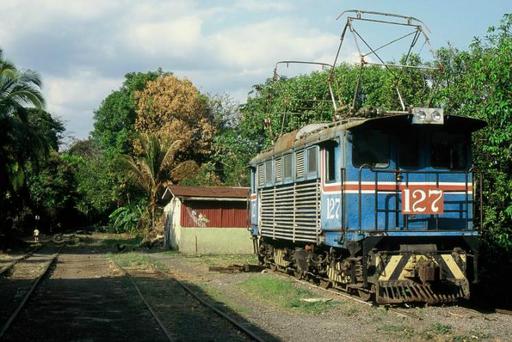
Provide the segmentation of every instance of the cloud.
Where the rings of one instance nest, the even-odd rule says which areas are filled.
[[[56,114],[64,120],[69,135],[71,133],[77,134],[81,137],[86,137],[93,126],[92,120],[92,114],[99,106],[102,100],[113,90],[119,87],[122,81],[121,79],[109,78],[105,78],[91,70],[79,70],[73,78],[49,75],[45,77],[43,90],[47,103],[47,110],[52,113]]]
[[[224,0],[214,4],[190,0],[152,0],[141,2],[125,0],[76,0],[65,3],[57,0],[14,0],[6,3],[0,13],[0,41],[5,54],[21,67],[34,69],[42,74],[49,110],[65,119],[68,129],[81,138],[86,137],[92,127],[93,112],[111,90],[120,87],[124,74],[134,71],[154,70],[159,67],[191,79],[204,93],[230,93],[243,102],[252,85],[262,82],[271,75],[275,62],[282,59],[321,60],[331,63],[338,41],[337,33],[326,32],[300,17],[296,11],[296,3],[291,1],[249,0]]]

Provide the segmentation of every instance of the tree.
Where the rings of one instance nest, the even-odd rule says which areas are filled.
[[[181,141],[179,148],[178,160],[187,160],[191,159],[200,162],[210,153],[211,143],[215,132],[215,128],[212,122],[212,115],[208,108],[207,98],[199,92],[195,86],[188,80],[182,80],[170,74],[165,74],[152,81],[147,82],[146,87],[141,91],[137,93],[137,115],[135,123],[136,130],[141,133],[155,135],[165,144],[172,144],[177,141]]]
[[[77,189],[76,189],[80,196],[76,205],[79,210],[85,215],[90,223],[101,224],[107,224],[110,213],[117,207],[133,200],[138,196],[140,196],[138,190],[127,187],[128,179],[124,171],[119,168],[116,162],[120,155],[113,150],[102,151],[96,142],[91,139],[75,141],[64,154],[67,159],[74,165]]]
[[[0,226],[4,229],[11,229],[10,225],[6,227],[5,221],[9,216],[13,217],[17,215],[25,197],[26,189],[27,168],[36,168],[39,162],[47,155],[48,147],[44,138],[30,122],[31,109],[40,110],[44,107],[44,100],[40,90],[41,80],[38,74],[32,71],[20,71],[10,62],[4,59],[2,51],[0,49],[0,125],[2,129],[0,135]]]
[[[476,133],[473,147],[476,170],[482,174],[484,180],[483,193],[485,200],[483,204],[484,216],[484,236],[487,242],[512,253],[512,182],[512,74],[509,69],[512,64],[512,14],[506,14],[498,27],[491,27],[484,39],[475,39],[467,51],[459,51],[450,47],[438,51],[439,58],[446,67],[442,87],[437,94],[439,101],[443,103],[449,112],[482,119],[487,122],[488,127]]]
[[[41,217],[41,224],[51,227],[60,226],[64,228],[76,227],[79,222],[80,215],[76,207],[79,200],[79,195],[77,191],[76,170],[76,165],[65,155],[52,151],[47,159],[44,163],[36,172],[32,172],[28,180],[28,184],[30,192],[30,210]]]
[[[94,140],[101,149],[105,151],[109,150],[119,153],[131,153],[132,147],[132,143],[136,136],[135,128],[136,110],[136,105],[135,96],[136,92],[143,90],[147,83],[166,73],[159,69],[156,71],[151,71],[143,73],[139,72],[133,72],[125,75],[125,79],[120,89],[114,91],[103,100],[99,108],[94,112],[94,128],[91,134]]]
[[[176,157],[183,143],[181,140],[177,140],[170,144],[162,143],[158,137],[154,135],[142,135],[140,140],[141,146],[141,155],[137,159],[125,154],[119,161],[122,167],[128,171],[131,181],[147,194],[150,212],[150,230],[154,231],[157,214],[157,206],[166,184],[172,183],[180,180],[197,170],[197,164],[193,161],[185,161],[180,163],[176,163]]]

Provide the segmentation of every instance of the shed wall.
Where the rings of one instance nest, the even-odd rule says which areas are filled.
[[[181,210],[181,227],[199,227],[226,228],[247,227],[248,223],[248,216],[247,203],[244,201],[185,201],[182,203]]]

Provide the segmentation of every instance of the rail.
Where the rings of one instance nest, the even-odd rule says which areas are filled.
[[[0,341],[12,325],[12,324],[16,319],[34,292],[41,282],[46,276],[49,272],[52,266],[56,261],[62,248],[61,246],[58,251],[51,257],[49,262],[45,266],[42,273],[40,274],[32,284],[29,290],[25,294],[22,300],[8,319],[5,323],[0,331]],[[28,258],[27,256],[24,260]]]
[[[222,318],[226,320],[250,339],[254,341],[261,342],[266,341],[260,337],[249,329],[236,321],[236,320],[226,313],[207,302],[198,295],[189,287],[180,281],[173,275],[173,280],[185,291],[197,300],[202,305],[206,307]],[[127,270],[114,261],[111,262],[127,277],[135,288],[138,294],[163,332],[170,342],[176,340],[168,330],[158,316],[156,312],[150,304],[145,298],[135,281]],[[171,275],[155,268],[155,272],[165,277]]]

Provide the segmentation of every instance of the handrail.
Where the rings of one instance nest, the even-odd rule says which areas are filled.
[[[378,231],[378,216],[380,212],[388,212],[391,210],[385,209],[379,209],[378,204],[379,186],[379,173],[396,174],[395,181],[395,207],[393,211],[395,212],[395,229],[400,229],[399,224],[399,217],[400,213],[399,204],[399,195],[400,197],[399,187],[403,180],[402,174],[405,174],[405,186],[409,187],[409,176],[412,174],[418,174],[431,175],[435,176],[435,183],[438,188],[440,181],[440,175],[449,174],[462,174],[465,176],[464,187],[464,209],[457,210],[453,209],[444,211],[453,213],[457,212],[464,216],[465,222],[465,230],[469,230],[470,212],[470,204],[474,206],[475,200],[469,198],[469,188],[470,174],[474,174],[473,169],[448,171],[440,170],[433,171],[397,170],[376,169],[369,164],[364,164],[359,167],[358,172],[358,222],[359,230],[362,231],[362,178],[363,170],[367,169],[375,174],[373,175],[374,183],[374,229]],[[409,214],[402,214],[404,217],[404,227],[407,231],[409,227]],[[439,230],[439,214],[435,214],[435,231]],[[447,193],[454,192],[460,192],[460,190],[443,190]],[[482,209],[480,205],[480,220],[482,223]],[[483,202],[480,190],[480,201]],[[479,177],[480,183],[482,183],[481,177]],[[471,178],[474,183],[474,176]],[[474,208],[473,210],[473,218],[474,216]]]

